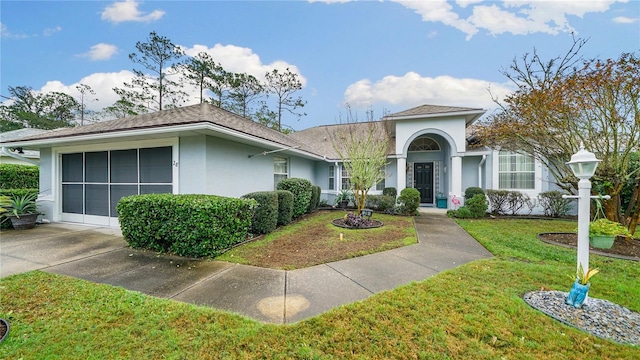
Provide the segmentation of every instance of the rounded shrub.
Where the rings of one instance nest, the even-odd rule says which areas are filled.
[[[479,218],[484,217],[488,208],[488,203],[487,205],[485,194],[478,193],[472,197],[472,198],[465,202],[464,208],[468,209],[471,214],[471,217],[475,218]]]
[[[395,198],[397,195],[397,189],[394,187],[385,187],[383,190],[383,195],[387,196],[391,196]]]
[[[253,214],[251,229],[252,233],[257,234],[266,234],[275,230],[277,226],[278,216],[278,194],[274,191],[266,191],[264,192],[255,192],[244,195],[243,198],[252,199],[256,200],[257,204]]]
[[[475,195],[480,194],[485,195],[485,191],[482,188],[478,187],[470,187],[465,190],[465,192],[464,197],[465,201],[469,200],[475,196]]]
[[[398,199],[398,203],[401,205],[403,213],[413,215],[417,214],[417,210],[420,204],[420,193],[417,189],[413,188],[406,188],[402,190]]]
[[[298,178],[288,178],[290,179],[285,179],[279,182],[277,188],[279,190],[287,190],[294,194],[293,205],[293,210],[292,217],[296,218],[306,213],[309,207],[312,196],[312,191],[313,185],[309,180]]]
[[[462,207],[455,211],[455,216],[459,218],[465,219],[470,218],[474,218],[473,214],[472,213],[469,209],[469,208],[462,206],[464,207]]]
[[[293,201],[294,197],[293,193],[287,190],[275,190],[278,197],[278,214],[277,225],[286,225],[290,223],[292,219],[293,209]]]

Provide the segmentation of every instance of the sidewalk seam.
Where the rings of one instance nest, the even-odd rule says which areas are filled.
[[[167,297],[167,299],[172,299],[187,291],[200,284],[204,282],[208,281],[225,273],[229,271],[233,268],[238,266],[240,264],[234,264],[232,265],[227,268],[215,273],[196,282],[172,295]]]
[[[329,262],[328,264],[323,264],[328,267],[337,273],[343,276],[359,286],[371,294],[375,294],[375,292],[362,285],[362,284],[348,276],[343,273],[337,269],[331,266]]]

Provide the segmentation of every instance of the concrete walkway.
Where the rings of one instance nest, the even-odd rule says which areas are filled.
[[[208,260],[195,260],[130,249],[117,229],[98,228],[66,224],[46,224],[32,230],[3,232],[0,241],[0,277],[37,269],[96,282],[114,285],[156,296],[215,308],[241,314],[266,323],[292,323],[320,314],[338,306],[367,298],[373,294],[415,281],[423,280],[441,271],[478,259],[491,257],[490,253],[456,224],[439,211],[423,209],[421,216],[415,218],[419,243],[414,245],[365,256],[292,271],[275,270]]]

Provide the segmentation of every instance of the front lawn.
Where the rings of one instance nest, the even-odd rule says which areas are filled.
[[[345,211],[318,211],[274,232],[267,235],[262,239],[235,248],[215,259],[237,263],[277,269],[297,269],[391,249],[417,243],[417,237],[412,217],[375,214],[371,218],[383,222],[384,226],[371,229],[347,229],[331,225],[332,220],[341,218],[345,215]]]
[[[375,295],[365,300],[338,308],[319,316],[291,325],[268,325],[212,309],[155,298],[109,286],[38,272],[13,276],[0,280],[0,317],[10,320],[11,334],[0,346],[0,357],[11,359],[82,358],[139,359],[162,358],[235,359],[332,359],[347,358],[370,359],[390,358],[405,359],[457,358],[472,359],[640,359],[640,348],[600,339],[560,323],[529,307],[521,298],[523,293],[541,288],[568,291],[576,261],[575,251],[542,243],[534,237],[538,232],[569,231],[576,226],[571,222],[523,220],[464,220],[459,223],[496,255],[493,259],[476,261],[441,273],[426,280]],[[602,270],[592,281],[590,296],[609,300],[640,312],[640,266],[635,262],[592,256],[591,263]]]

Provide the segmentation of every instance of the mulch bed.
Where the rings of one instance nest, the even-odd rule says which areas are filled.
[[[614,242],[614,245],[609,249],[603,249],[590,247],[590,252],[597,253],[601,255],[617,257],[633,260],[640,261],[640,240],[636,239],[626,239],[623,237],[617,237]],[[541,240],[553,244],[558,244],[576,248],[577,244],[577,234],[573,233],[545,233],[537,235]]]
[[[0,321],[0,341],[4,340],[4,338],[8,331],[8,328],[6,324],[2,321]]]

